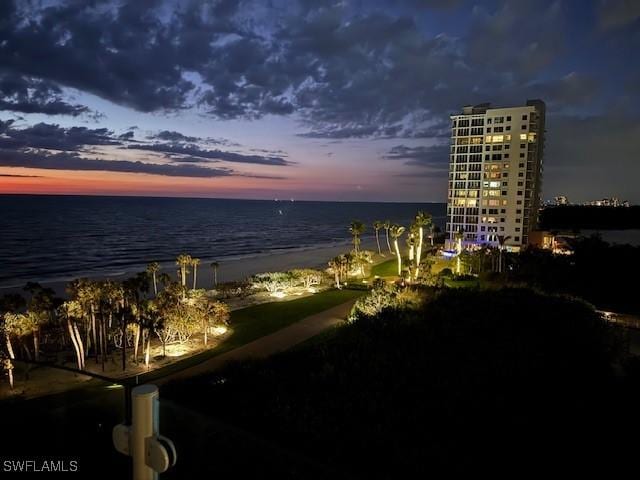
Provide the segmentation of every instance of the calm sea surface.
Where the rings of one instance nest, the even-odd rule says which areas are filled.
[[[445,204],[295,202],[209,199],[53,196],[0,196],[0,287],[20,286],[29,281],[50,281],[67,280],[80,276],[116,275],[141,269],[150,261],[171,262],[179,253],[186,252],[203,260],[237,258],[347,243],[349,239],[348,223],[356,218],[368,224],[368,235],[372,236],[371,222],[378,219],[408,225],[418,209],[432,214],[436,223],[442,228],[446,209]]]

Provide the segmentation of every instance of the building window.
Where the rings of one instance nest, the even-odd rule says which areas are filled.
[[[510,131],[511,130],[511,126],[506,126],[506,131]]]
[[[521,153],[519,154],[520,158],[524,158],[525,156],[525,154],[523,153]]]
[[[514,240],[517,242],[521,239],[520,238],[519,236],[515,236]]]
[[[525,114],[526,115],[522,115],[522,120],[527,120],[527,115]]]
[[[527,126],[523,124],[521,127],[522,130],[526,130]]]
[[[487,127],[486,131],[487,133],[491,133],[491,127]]]
[[[522,204],[522,200],[517,200],[517,205],[521,205]]]
[[[504,158],[509,158],[509,154],[507,153],[505,153],[504,156]]]
[[[520,230],[520,227],[516,227],[515,230],[516,232],[520,232],[521,228]]]
[[[517,191],[517,195],[520,196],[523,194],[523,191]]]
[[[507,116],[506,119],[508,122],[511,121],[511,116]]]

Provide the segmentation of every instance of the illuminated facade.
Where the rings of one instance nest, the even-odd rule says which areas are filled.
[[[540,202],[545,134],[545,104],[540,100],[528,100],[525,106],[506,108],[491,108],[489,104],[464,107],[462,114],[451,115],[451,142],[446,231],[447,249],[455,249],[457,239],[461,234],[463,246],[479,245],[498,246],[502,237],[506,249],[517,250],[528,243],[529,232],[535,229]]]

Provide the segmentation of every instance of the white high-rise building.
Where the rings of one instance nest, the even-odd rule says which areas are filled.
[[[545,134],[545,103],[540,100],[528,100],[525,106],[505,108],[491,108],[490,104],[464,107],[461,114],[451,116],[452,125],[446,230],[447,248],[455,249],[461,236],[463,246],[479,245],[498,246],[501,240],[508,250],[518,250],[527,244],[529,232],[536,227],[541,191]]]

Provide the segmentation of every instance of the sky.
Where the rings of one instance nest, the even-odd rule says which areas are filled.
[[[577,202],[612,196],[640,204],[638,143],[640,136],[640,0],[358,0],[337,2],[328,0],[4,0],[0,2],[0,193],[131,195],[355,201],[446,202],[450,114],[458,113],[462,106],[487,102],[497,106],[516,106],[538,97],[547,103],[547,134],[543,189],[544,199],[562,194]]]

